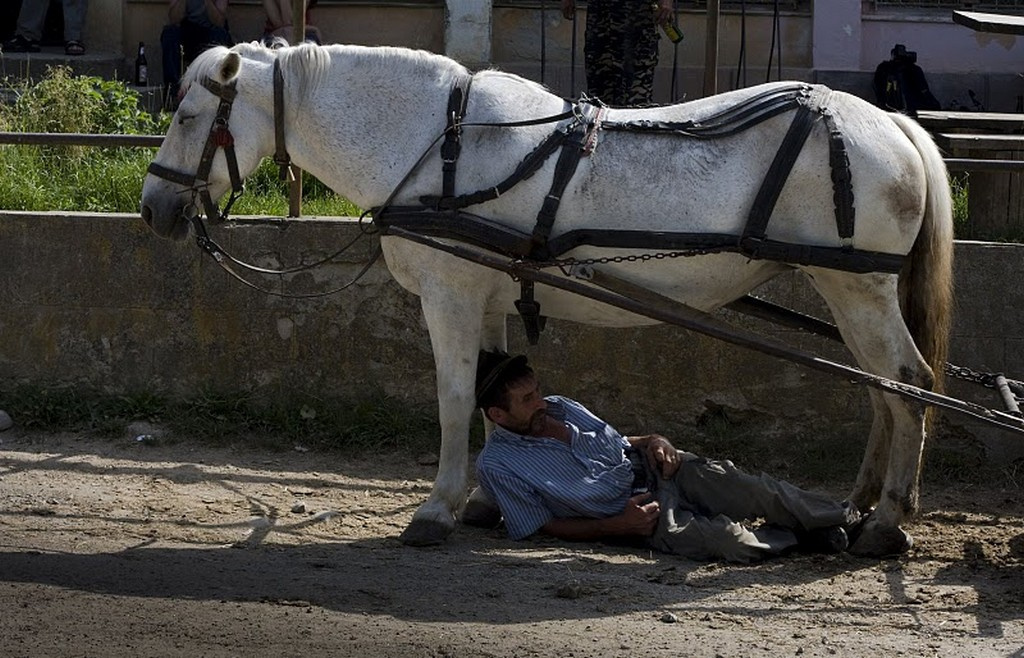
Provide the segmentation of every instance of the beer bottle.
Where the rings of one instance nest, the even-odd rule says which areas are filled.
[[[137,54],[135,61],[135,85],[143,87],[148,85],[148,69],[144,43],[140,41]]]

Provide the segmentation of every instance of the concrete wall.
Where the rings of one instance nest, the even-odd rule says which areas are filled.
[[[156,238],[137,217],[130,216],[0,213],[0,409],[3,391],[21,383],[88,386],[112,393],[147,391],[186,395],[204,387],[269,394],[298,390],[324,398],[357,399],[371,389],[418,402],[435,402],[433,359],[417,299],[399,287],[380,262],[350,291],[312,300],[283,299],[247,289],[222,271],[190,241],[178,245]],[[544,373],[546,389],[584,398],[627,431],[670,431],[691,426],[710,404],[826,433],[852,427],[861,436],[869,426],[866,392],[847,382],[673,327],[610,330],[551,321],[538,347],[527,348],[518,318],[509,317],[511,349],[527,352]],[[1024,246],[962,242],[957,244],[957,306],[951,360],[984,371],[1024,376],[1024,290],[1014,283],[1024,275]],[[211,233],[228,251],[266,266],[293,265],[326,256],[356,234],[353,220],[307,220],[292,223],[216,229]],[[266,283],[294,292],[326,290],[350,279],[372,251],[369,239],[330,266]],[[826,317],[821,302],[798,275],[785,275],[773,281],[759,293],[798,310]],[[1024,440],[949,416],[953,425],[982,439],[995,459],[1024,457]],[[744,324],[826,357],[848,361],[845,349],[815,337],[743,320]],[[953,384],[952,393],[995,407],[997,399],[989,390]]]

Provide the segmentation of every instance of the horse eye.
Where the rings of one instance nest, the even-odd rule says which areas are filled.
[[[178,119],[178,124],[183,126],[185,122],[194,119],[196,115],[181,115]]]

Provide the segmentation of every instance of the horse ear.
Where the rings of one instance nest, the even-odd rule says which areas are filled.
[[[219,71],[220,82],[225,83],[230,82],[238,73],[240,68],[241,58],[239,54],[230,50],[221,63]]]

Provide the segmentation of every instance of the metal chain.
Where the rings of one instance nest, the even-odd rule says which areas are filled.
[[[994,389],[998,388],[996,380],[1001,373],[989,373],[977,371],[965,366],[956,365],[946,362],[944,370],[946,375],[969,382],[978,384],[987,388]],[[1010,391],[1019,403],[1024,397],[1024,382],[1008,378],[1004,376]]]
[[[944,370],[946,375],[954,377],[961,380],[978,384],[988,388],[996,388],[995,382],[996,374],[977,371],[965,366],[956,365],[946,362]]]
[[[660,260],[683,257],[700,256],[721,253],[725,248],[695,248],[675,251],[633,254],[582,259],[574,258],[552,259],[545,261],[529,260],[517,261],[518,265],[538,270],[550,267],[557,267],[569,277],[578,268],[595,265],[629,263],[639,262],[644,263],[654,260]]]

